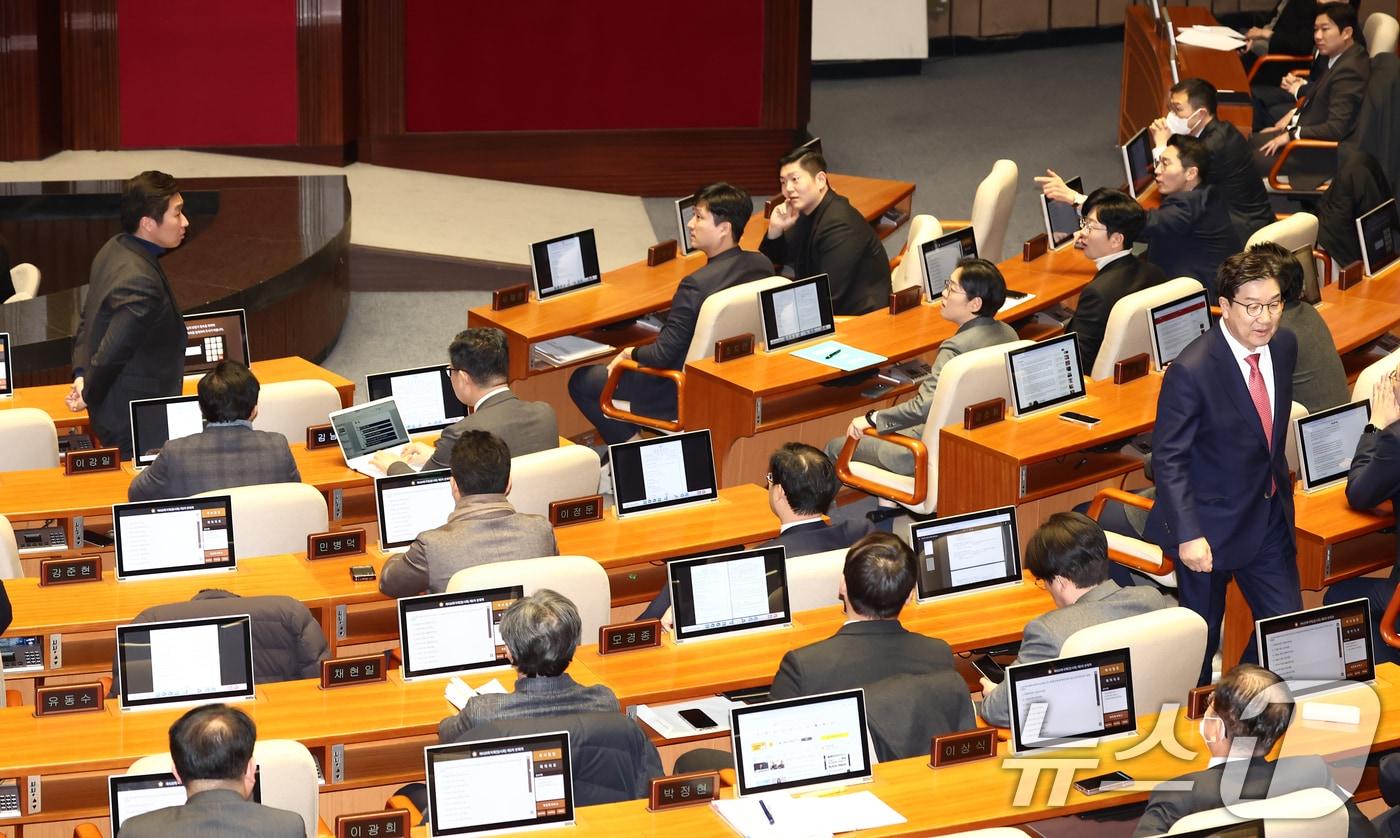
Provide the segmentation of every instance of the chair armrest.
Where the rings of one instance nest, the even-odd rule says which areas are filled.
[[[1098,491],[1089,505],[1088,517],[1099,520],[1106,502],[1111,500],[1140,509],[1150,511],[1154,505],[1154,501],[1136,494],[1118,489],[1106,488]],[[1164,552],[1160,565],[1134,555],[1117,551],[1109,547],[1109,559],[1130,568],[1154,576],[1164,576],[1174,571],[1174,560]]]
[[[915,487],[913,493],[900,492],[882,484],[861,478],[850,470],[850,463],[858,443],[857,439],[847,438],[836,464],[836,472],[839,480],[856,489],[903,504],[914,506],[924,503],[928,489],[928,449],[921,440],[896,433],[882,435],[874,427],[864,429],[863,434],[906,448],[915,459],[914,470]]]
[[[416,825],[422,822],[422,814],[414,804],[407,796],[401,795],[393,795],[386,801],[385,810],[401,809],[405,810],[410,814],[410,825]]]
[[[1319,291],[1324,286],[1332,282],[1333,261],[1330,255],[1324,248],[1318,246],[1313,248],[1313,257],[1315,261],[1318,278]]]
[[[684,427],[684,391],[685,377],[682,371],[644,367],[631,359],[622,359],[614,367],[600,396],[600,405],[605,415],[614,419],[666,431],[681,431]],[[615,407],[612,402],[614,394],[622,375],[626,370],[649,376],[670,379],[677,385],[677,417],[674,422],[640,415]]]
[[[1269,173],[1268,180],[1270,188],[1279,191],[1293,191],[1291,184],[1280,182],[1279,177],[1280,173],[1290,155],[1297,149],[1326,149],[1335,151],[1339,144],[1335,141],[1320,140],[1303,138],[1291,141],[1284,146],[1276,156]]]
[[[1300,76],[1309,75],[1312,61],[1312,56],[1273,54],[1259,57],[1251,67],[1247,75],[1247,82],[1252,86],[1259,72],[1267,67],[1273,70],[1278,69],[1277,65],[1299,65],[1294,74]],[[1279,74],[1281,79],[1283,74]]]
[[[968,227],[972,226],[972,221],[969,219],[941,219],[941,225],[943,233],[948,233]]]
[[[1395,629],[1396,618],[1400,615],[1400,585],[1398,585],[1390,600],[1380,621],[1380,634],[1383,641],[1392,648],[1400,648],[1400,636]]]
[[[85,822],[77,825],[73,831],[73,838],[102,838],[102,834],[98,827],[91,823]]]

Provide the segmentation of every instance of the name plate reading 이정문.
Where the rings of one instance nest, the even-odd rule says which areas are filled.
[[[603,511],[603,499],[601,494],[550,502],[548,518],[552,526],[563,526],[590,521],[601,520]]]

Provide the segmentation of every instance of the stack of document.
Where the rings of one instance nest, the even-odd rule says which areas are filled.
[[[830,836],[840,833],[889,826],[908,821],[868,790],[852,793],[821,797],[795,797],[780,793],[766,794],[754,797],[712,801],[711,806],[735,831],[746,838],[762,838],[769,836],[788,838],[804,838],[808,836]]]
[[[1221,51],[1235,51],[1244,47],[1246,42],[1244,36],[1228,27],[1195,25],[1182,30],[1177,33],[1176,42],[1182,44],[1206,48]]]
[[[667,739],[675,739],[705,733],[725,732],[729,730],[730,709],[744,705],[719,695],[707,698],[656,706],[638,705],[635,716]],[[679,715],[681,710],[698,709],[717,723],[714,727],[697,728]]]
[[[565,336],[533,344],[531,351],[533,356],[555,366],[562,366],[591,358],[609,354],[615,351],[614,347],[576,336]]]
[[[463,709],[470,698],[483,694],[505,694],[508,690],[495,678],[475,690],[459,677],[453,676],[445,687],[444,692],[446,700],[459,710]]]

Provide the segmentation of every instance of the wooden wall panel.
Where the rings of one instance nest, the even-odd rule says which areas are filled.
[[[1049,22],[1051,28],[1093,27],[1097,25],[1097,0],[1051,0]]]
[[[46,156],[58,150],[61,142],[55,45],[57,40],[58,18],[56,8],[47,0],[6,0],[0,3],[0,160],[29,159]]]
[[[356,132],[354,101],[359,87],[355,72],[356,41],[352,38],[356,16],[356,0],[297,0],[298,144],[304,146],[344,146],[352,140]]]
[[[769,129],[790,129],[807,125],[810,112],[810,64],[812,34],[811,25],[811,0],[770,0],[765,4],[764,25],[764,59],[761,127]]]
[[[116,0],[60,0],[61,24],[60,46],[63,147],[67,149],[92,150],[116,150],[119,142],[119,90],[118,85]]]
[[[404,106],[404,0],[360,0],[358,37],[359,49],[359,133],[362,141],[371,137],[402,134],[405,129]]]

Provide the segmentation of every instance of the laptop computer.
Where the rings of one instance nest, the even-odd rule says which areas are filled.
[[[920,245],[920,256],[923,262],[926,285],[925,293],[930,302],[941,299],[945,285],[960,262],[966,258],[976,258],[978,254],[973,227],[969,226],[942,235]]]
[[[1152,139],[1146,126],[1134,134],[1120,149],[1130,196],[1136,199],[1142,196],[1154,182]]]
[[[1070,333],[1040,341],[1032,345],[1009,351],[1006,360],[1014,416],[1019,418],[1038,413],[1085,398],[1086,392],[1076,333]]]
[[[149,466],[156,458],[167,441],[202,432],[204,422],[197,395],[179,396],[132,400],[129,404],[130,422],[134,454],[132,464],[133,468],[139,471]]]
[[[740,797],[767,792],[828,788],[871,782],[874,761],[862,688],[732,708],[730,736],[737,774],[736,795]]]
[[[1132,684],[1132,668],[1129,649],[1123,648],[1084,655],[1009,666],[1003,688],[1009,690],[1012,746],[1014,752],[1019,753],[1046,748],[1072,746],[1090,746],[1100,739],[1130,735],[1136,731]]]
[[[448,376],[449,368],[444,364],[370,374],[367,380],[370,401],[393,397],[407,431],[411,434],[440,430],[463,418],[466,408],[456,396]]]
[[[543,301],[566,293],[601,284],[601,279],[594,230],[588,229],[579,232],[532,244],[530,248],[532,280],[537,300]]]
[[[380,544],[384,551],[396,551],[407,548],[422,532],[439,527],[446,523],[455,505],[451,492],[452,478],[450,469],[438,469],[414,473],[376,478],[374,484]]]
[[[1396,201],[1392,198],[1360,216],[1355,223],[1361,247],[1364,271],[1367,276],[1373,276],[1392,263],[1397,258],[1397,250],[1400,246],[1400,217],[1397,213]]]
[[[695,251],[691,244],[688,226],[690,221],[694,214],[697,195],[693,194],[676,200],[675,205],[675,211],[678,233],[677,239],[682,255],[689,255]]]
[[[1164,370],[1184,348],[1210,328],[1210,310],[1206,291],[1202,290],[1178,299],[1152,307],[1148,313],[1152,354],[1157,369]]]
[[[673,638],[677,644],[756,630],[786,627],[791,624],[784,547],[779,546],[715,555],[676,559],[667,562],[667,583],[671,593],[674,618]]]
[[[910,530],[910,539],[917,561],[917,598],[919,602],[1019,584],[1023,583],[1014,505],[914,523]]]
[[[1369,599],[1361,598],[1255,621],[1256,641],[1260,664],[1287,682],[1295,697],[1320,694],[1338,686],[1338,682],[1372,683],[1375,679],[1375,657],[1372,645],[1372,617]]]
[[[10,347],[11,343],[9,333],[0,332],[0,398],[12,397],[14,387],[13,383],[14,379]]]
[[[835,333],[835,323],[830,293],[828,274],[819,274],[758,292],[765,351],[770,352],[817,340]]]
[[[253,699],[255,692],[250,618],[247,614],[171,621],[121,625],[116,628],[118,694],[122,710],[161,708]]]
[[[136,578],[232,571],[237,567],[231,499],[230,495],[219,495],[117,504],[112,507],[115,549],[115,574],[118,581]]]
[[[618,518],[717,500],[718,490],[710,431],[707,429],[610,445],[611,482]]]
[[[427,747],[424,751],[430,836],[487,835],[567,826],[574,823],[575,798],[572,780],[570,734],[566,731],[551,732]]]
[[[1360,400],[1301,417],[1295,421],[1295,435],[1303,492],[1311,493],[1346,481],[1355,451],[1370,417],[1370,400]]]
[[[223,360],[235,361],[246,366],[251,363],[247,331],[246,313],[244,308],[183,315],[187,333],[185,354],[184,373],[187,377],[199,377]]]
[[[1080,214],[1074,205],[1051,199],[1043,193],[1038,196],[1043,223],[1052,250],[1059,250],[1073,243],[1074,237],[1080,227]],[[1076,193],[1083,193],[1082,177],[1077,176],[1066,180],[1066,187]]]
[[[508,587],[475,591],[434,594],[402,598],[397,601],[403,680],[408,681],[424,678],[444,677],[466,671],[510,666],[499,632],[500,619],[509,606],[524,596],[522,585]]]
[[[371,461],[378,451],[400,450],[410,441],[407,429],[393,397],[387,397],[331,412],[328,417],[348,467],[358,472],[374,478],[388,476]]]

